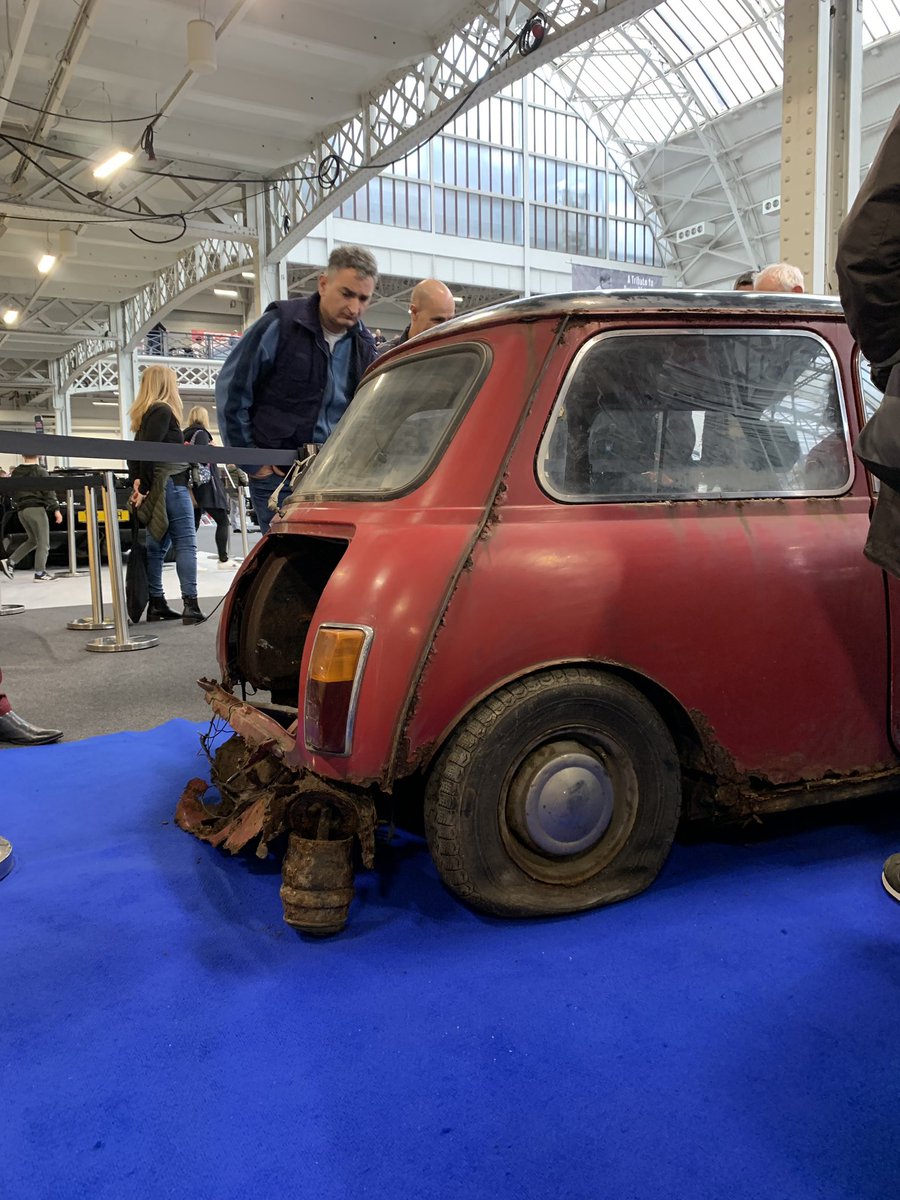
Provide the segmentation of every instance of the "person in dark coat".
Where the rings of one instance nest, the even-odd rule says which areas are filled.
[[[377,264],[372,254],[361,246],[338,246],[329,257],[327,269],[319,276],[317,293],[309,297],[273,302],[241,338],[226,359],[216,380],[216,398],[219,430],[226,446],[294,450],[300,461],[310,456],[306,446],[323,444],[345,412],[362,377],[375,356],[374,337],[361,320],[372,298],[377,281]],[[272,515],[268,501],[284,482],[285,471],[263,460],[261,465],[248,467],[251,497],[261,532],[267,534]]]
[[[196,507],[194,511],[195,529],[199,529],[203,511],[215,520],[216,528],[215,538],[220,570],[232,568],[237,565],[230,560],[228,547],[230,530],[227,496],[219,476],[218,467],[214,464],[202,464],[194,476],[192,487]],[[195,405],[188,415],[188,424],[183,433],[184,442],[193,446],[210,445],[212,441],[207,410],[201,405]]]
[[[172,463],[149,460],[128,460],[129,478],[134,486],[130,502],[147,531],[148,622],[181,618],[184,624],[197,624],[206,619],[198,607],[196,536],[188,463]],[[183,410],[174,369],[160,365],[149,365],[142,373],[139,391],[130,411],[131,427],[138,441],[183,444],[182,430]],[[171,543],[175,548],[175,565],[182,592],[183,610],[180,614],[168,606],[164,592],[162,574],[164,559]]]
[[[841,299],[848,325],[871,366],[872,380],[886,394],[880,408],[862,430],[855,446],[856,454],[882,481],[865,550],[867,557],[900,579],[900,112],[898,108],[853,205],[839,232],[836,266]],[[881,880],[891,896],[900,901],[900,853],[891,855],[884,864]]]

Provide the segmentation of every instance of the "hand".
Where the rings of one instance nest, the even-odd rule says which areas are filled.
[[[134,509],[138,509],[146,498],[137,490],[135,490],[130,497],[130,503]]]
[[[58,525],[62,523],[62,515],[61,511],[57,509],[54,513],[54,519],[56,524]]]
[[[257,471],[250,474],[250,478],[255,479],[262,479],[274,474],[282,476],[286,473],[279,468],[271,465],[267,465],[258,469]]]

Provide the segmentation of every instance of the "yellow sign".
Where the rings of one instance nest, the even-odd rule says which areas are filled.
[[[77,523],[82,525],[86,524],[87,518],[87,514],[83,509],[77,512]],[[128,510],[118,510],[118,522],[129,522],[129,514]],[[105,514],[102,510],[97,513],[99,523],[104,523],[105,519]]]

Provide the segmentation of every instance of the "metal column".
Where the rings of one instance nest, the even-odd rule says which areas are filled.
[[[781,257],[803,270],[809,292],[819,293],[834,289],[833,266],[837,230],[859,183],[859,114],[861,102],[861,0],[784,0],[784,64],[781,207]]]

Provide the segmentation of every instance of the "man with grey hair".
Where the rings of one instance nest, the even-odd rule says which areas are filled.
[[[421,281],[413,288],[409,302],[410,323],[401,333],[381,346],[378,351],[378,357],[420,333],[436,327],[455,316],[455,300],[449,288],[438,279],[430,278]]]
[[[784,262],[766,266],[756,275],[753,286],[753,290],[761,292],[804,293],[805,289],[803,275],[799,268]]]
[[[375,340],[361,320],[372,298],[379,272],[373,255],[361,246],[343,245],[331,252],[326,270],[319,276],[317,292],[309,297],[273,302],[256,322],[249,327],[224,362],[216,383],[216,400],[219,426],[225,446],[296,450],[304,458],[306,445],[322,445],[342,417],[364,372],[375,357]],[[267,502],[282,482],[285,472],[272,464],[248,467],[251,497],[261,532],[267,533],[271,519]]]

